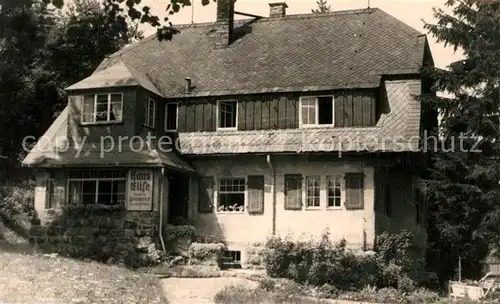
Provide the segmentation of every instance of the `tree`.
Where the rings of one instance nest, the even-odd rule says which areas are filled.
[[[168,17],[163,18],[163,24],[159,17],[152,13],[150,6],[144,6],[140,7],[141,0],[103,0],[105,9],[111,18],[123,15],[124,13],[133,21],[138,21],[142,24],[148,24],[157,29],[157,38],[160,40],[169,40],[179,31],[173,27]],[[172,15],[180,11],[184,7],[192,5],[191,0],[170,0],[165,10],[168,12],[168,15]],[[64,5],[64,0],[43,0],[44,3],[50,3],[58,8],[62,8]],[[200,0],[203,6],[208,5],[211,0]],[[125,7],[122,6],[124,2]]]
[[[311,9],[312,13],[317,13],[315,14],[322,13],[330,12],[332,8],[328,4],[327,0],[319,0],[316,2],[318,7],[317,9]]]
[[[500,96],[500,3],[496,1],[464,0],[450,0],[445,4],[453,9],[449,15],[440,9],[434,9],[434,15],[438,21],[434,24],[425,23],[425,27],[438,41],[454,47],[455,51],[462,50],[466,58],[445,70],[435,68],[424,71],[434,80],[436,90],[450,93],[451,97],[425,96],[423,101],[438,109],[442,117],[441,131],[445,149],[432,152],[434,161],[429,180],[426,183],[429,202],[429,263],[432,269],[437,271],[443,281],[453,276],[458,257],[462,258],[463,276],[478,278],[481,274],[480,262],[489,251],[500,247],[500,184],[500,129],[499,120]]]
[[[3,148],[2,154],[10,157],[16,153],[19,141],[23,136],[23,130],[27,128],[32,121],[29,111],[22,112],[29,109],[35,92],[31,71],[36,62],[36,58],[45,43],[48,30],[51,26],[49,17],[50,13],[45,4],[29,0],[16,1],[12,0],[5,0],[0,2],[0,20],[2,20],[2,27],[0,27],[0,144]]]
[[[27,136],[40,136],[53,121],[53,116],[67,104],[64,88],[73,83],[90,75],[106,56],[119,50],[125,45],[141,37],[136,25],[126,15],[118,14],[111,16],[97,0],[77,0],[67,7],[65,12],[53,9],[40,0],[0,0],[0,16],[4,26],[0,28],[0,146],[2,146],[2,153],[15,163],[22,147],[22,140]]]

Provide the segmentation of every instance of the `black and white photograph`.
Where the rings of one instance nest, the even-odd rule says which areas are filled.
[[[0,0],[0,304],[447,304],[500,303],[500,0]]]

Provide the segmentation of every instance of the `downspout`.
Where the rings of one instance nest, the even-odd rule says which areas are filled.
[[[276,235],[276,212],[277,208],[276,203],[276,171],[272,163],[270,155],[267,155],[267,162],[272,172],[273,176],[272,181],[273,179],[272,195],[273,193],[273,203],[272,222],[272,235]]]
[[[160,213],[159,232],[159,236],[163,252],[167,253],[166,252],[166,250],[165,243],[163,237],[163,206],[164,202],[163,198],[164,188],[163,190],[165,183],[164,181],[165,177],[165,170],[163,166],[161,169],[161,175],[160,196]]]

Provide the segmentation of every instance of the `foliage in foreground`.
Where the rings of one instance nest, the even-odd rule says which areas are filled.
[[[379,288],[395,288],[403,292],[410,292],[414,290],[417,284],[416,279],[420,263],[412,257],[413,239],[411,232],[405,231],[397,235],[382,234],[378,239],[375,252],[363,253],[358,254],[346,248],[345,240],[334,245],[330,240],[329,233],[325,232],[319,242],[294,242],[289,239],[274,238],[269,240],[266,245],[265,262],[267,274],[273,278],[283,278],[293,280],[299,283],[317,286],[329,285],[339,290],[359,290],[367,286],[375,286]]]
[[[335,294],[323,293],[330,287],[324,286],[320,289],[300,285],[292,281],[280,280],[266,280],[268,283],[262,283],[259,287],[254,289],[239,285],[228,286],[216,294],[213,301],[218,304],[251,304],[264,303],[289,304],[302,303],[319,304],[328,303],[327,298],[340,300],[361,301],[376,303],[398,304],[435,303],[447,303],[444,299],[440,298],[436,293],[421,289],[408,294],[401,293],[392,288],[375,289],[377,288],[367,287],[359,291],[346,293],[339,295]],[[271,289],[268,282],[273,282]]]
[[[394,304],[426,304],[430,303],[439,304],[472,304],[478,302],[468,299],[459,299],[453,300],[443,297],[436,293],[425,289],[417,289],[409,293],[404,293],[392,288],[383,288],[379,289],[368,286],[358,291],[344,292],[340,293],[332,286],[326,286],[316,287],[301,285],[293,281],[280,279],[263,279],[257,288],[253,288],[240,285],[234,285],[228,286],[216,294],[213,301],[218,304],[297,304],[301,303],[312,304],[324,304],[329,303],[331,299],[350,301],[375,303]],[[483,304],[488,304],[499,303],[498,301],[490,300],[482,301]]]

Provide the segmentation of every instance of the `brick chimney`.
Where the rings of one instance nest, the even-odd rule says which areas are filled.
[[[217,0],[217,20],[216,20],[219,25],[217,31],[216,48],[221,48],[228,47],[231,43],[233,39],[234,21],[234,8],[236,0]]]
[[[269,3],[270,8],[270,12],[269,17],[274,18],[278,18],[286,16],[286,8],[288,8],[288,4],[287,6],[286,2],[276,2],[274,3]]]

